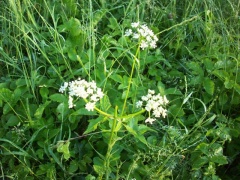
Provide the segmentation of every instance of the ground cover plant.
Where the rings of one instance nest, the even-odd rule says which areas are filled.
[[[97,1],[63,0],[59,1],[41,0],[0,0],[0,148],[0,179],[114,179],[129,180],[154,179],[158,180],[177,179],[240,179],[239,151],[240,117],[239,113],[240,93],[239,59],[240,37],[240,3],[236,0],[206,0],[158,1],[154,0],[144,1],[133,0],[127,1]]]

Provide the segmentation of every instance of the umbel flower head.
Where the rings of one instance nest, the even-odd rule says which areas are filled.
[[[135,23],[131,23],[131,25],[132,29],[127,29],[125,32],[125,36],[133,37],[131,38],[134,39],[138,39],[140,41],[140,45],[141,49],[150,48],[157,48],[156,43],[158,40],[157,36],[154,34],[152,30],[147,27],[148,26],[144,24],[142,25],[138,22],[133,22]]]
[[[149,88],[148,93],[146,96],[142,96],[140,100],[136,102],[136,107],[138,108],[142,108],[144,104],[144,106],[145,110],[149,112],[149,116],[151,111],[154,117],[155,118],[148,117],[145,121],[146,123],[150,123],[151,124],[158,118],[162,116],[164,119],[167,115],[167,111],[165,108],[165,107],[169,102],[166,96],[161,96],[160,94],[156,94],[155,96],[155,91],[150,89]]]
[[[74,101],[74,97],[83,99],[87,102],[85,106],[85,108],[89,111],[93,111],[95,107],[95,105],[104,95],[101,89],[97,87],[96,83],[94,81],[88,82],[86,80],[79,78],[78,79],[70,82],[64,82],[64,84],[60,87],[59,92],[63,93],[64,92],[68,90],[69,99],[68,102],[69,108],[73,108],[75,106],[73,102]]]

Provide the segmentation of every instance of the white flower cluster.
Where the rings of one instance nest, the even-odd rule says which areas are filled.
[[[150,123],[151,124],[158,118],[162,116],[164,119],[167,115],[167,111],[164,107],[169,103],[168,98],[167,100],[166,96],[162,96],[159,94],[155,95],[155,91],[153,90],[148,90],[148,94],[146,96],[142,96],[140,102],[139,100],[136,104],[136,107],[139,108],[143,107],[143,103],[145,106],[145,110],[149,112],[149,115],[151,111],[153,111],[153,115],[155,118],[148,117],[145,121],[146,123]]]
[[[97,87],[96,83],[94,81],[90,82],[87,82],[86,80],[78,78],[80,79],[73,81],[69,82],[66,82],[60,87],[59,92],[63,93],[67,88],[68,90],[69,98],[68,102],[69,106],[69,108],[73,108],[75,106],[73,103],[74,98],[72,97],[82,98],[87,101],[85,108],[89,111],[93,111],[95,107],[95,105],[104,95],[104,94],[101,89]]]
[[[144,50],[146,48],[157,48],[156,43],[158,40],[157,36],[154,34],[152,30],[148,28],[145,24],[141,26],[139,22],[133,22],[135,23],[131,23],[131,25],[132,29],[127,29],[125,32],[125,36],[130,36],[134,39],[139,39],[140,41],[140,48]]]

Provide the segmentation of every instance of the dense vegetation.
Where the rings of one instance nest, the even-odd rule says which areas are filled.
[[[0,0],[0,148],[0,179],[18,179],[22,180],[41,179],[135,179],[178,180],[193,179],[216,180],[220,179],[229,180],[240,179],[240,143],[239,139],[240,131],[240,76],[239,72],[240,28],[240,2],[236,0],[184,0],[110,1],[62,0]],[[157,44],[146,45],[143,40],[147,35],[139,38],[139,34],[131,34],[130,29],[141,27],[156,36]],[[72,92],[74,88],[73,83],[80,83],[80,77],[88,92],[97,92],[98,96],[82,98]],[[74,101],[70,109],[71,97]],[[155,104],[150,108],[149,101]],[[158,98],[159,105],[154,102]],[[155,106],[162,108],[160,112]],[[146,102],[146,107],[140,104]]]

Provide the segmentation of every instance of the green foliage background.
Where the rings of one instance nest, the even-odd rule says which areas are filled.
[[[239,111],[240,95],[239,53],[240,43],[240,3],[236,0],[202,0],[140,1],[136,0],[124,1],[61,0],[57,1],[43,0],[0,0],[0,140],[0,179],[7,179],[156,179],[240,179],[239,153],[240,117]],[[149,88],[169,97],[168,118],[159,120],[152,125],[145,125],[146,113],[130,118],[125,122],[117,124],[119,128],[112,139],[112,147],[108,153],[111,128],[115,126],[112,121],[94,112],[89,112],[84,109],[84,102],[80,100],[74,109],[69,109],[66,96],[57,91],[64,81],[70,81],[79,77],[89,80],[95,80],[107,95],[100,103],[100,108],[113,115],[116,105],[121,110],[124,106],[124,99],[128,99],[124,113],[129,114],[136,112],[135,103]],[[159,38],[157,49],[140,51],[141,59],[135,68],[134,77],[129,79],[133,61],[133,55],[137,48],[136,43],[123,35],[131,23],[139,21],[146,23]],[[126,93],[131,80],[130,94]]]

